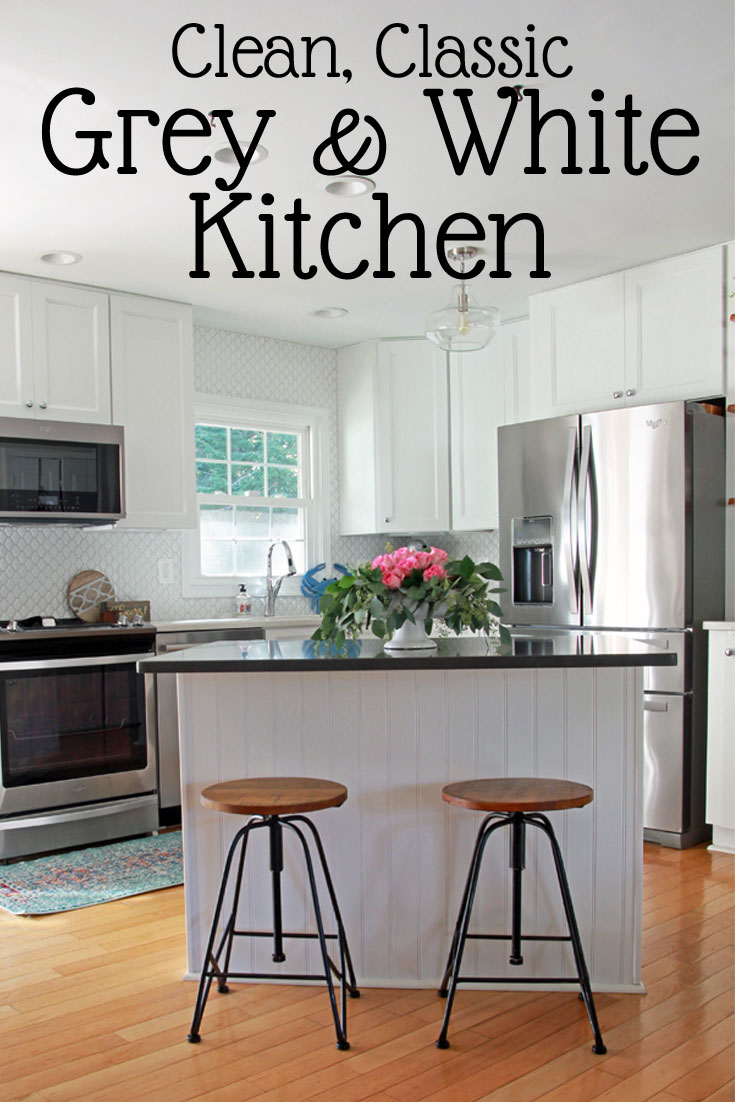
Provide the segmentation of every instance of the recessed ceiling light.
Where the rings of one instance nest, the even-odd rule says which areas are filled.
[[[351,198],[368,194],[374,190],[376,184],[370,179],[365,177],[355,176],[346,176],[337,178],[326,185],[325,190],[330,194],[340,197]]]
[[[334,319],[342,317],[348,314],[348,309],[337,307],[325,307],[310,312],[310,316],[321,318]]]
[[[216,150],[214,154],[215,160],[227,164],[234,164],[238,163],[238,158],[229,144]],[[251,158],[250,164],[265,160],[269,155],[266,147],[258,144]]]
[[[40,259],[49,264],[60,266],[76,264],[83,260],[83,256],[79,253],[63,250],[53,250],[45,253],[41,255]]]

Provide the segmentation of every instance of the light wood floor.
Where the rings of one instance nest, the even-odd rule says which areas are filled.
[[[609,1099],[619,1102],[735,1099],[733,1076],[733,877],[735,859],[699,847],[682,853],[647,845],[645,858],[644,967],[647,995],[598,996],[597,1004],[608,1055],[594,1056],[583,1007],[574,994],[460,991],[455,1006],[449,1051],[434,1048],[443,1006],[432,991],[364,990],[361,1000],[349,1002],[351,1051],[337,1052],[324,989],[316,987],[239,986],[228,997],[212,994],[203,1023],[203,1043],[192,1047],[185,1040],[196,988],[180,979],[184,969],[183,898],[180,887],[57,916],[23,919],[0,912],[0,1099],[166,1102],[201,1099],[217,1102],[385,1099],[445,1102]]]

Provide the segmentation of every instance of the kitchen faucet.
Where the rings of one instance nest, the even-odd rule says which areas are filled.
[[[284,540],[271,542],[267,552],[266,573],[266,593],[265,616],[275,616],[275,603],[282,583],[285,577],[294,576],[297,572],[289,544]],[[286,553],[288,568],[287,574],[282,575],[274,581],[272,573],[272,558],[273,550],[280,542]]]

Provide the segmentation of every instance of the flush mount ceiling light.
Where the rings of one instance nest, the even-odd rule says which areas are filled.
[[[75,252],[64,250],[53,250],[40,255],[42,261],[52,265],[61,266],[76,264],[83,260],[83,256]]]
[[[492,307],[486,308],[478,305],[466,287],[464,280],[465,263],[475,256],[479,250],[472,246],[458,246],[447,250],[447,256],[451,261],[460,263],[460,282],[452,290],[452,296],[448,304],[430,315],[426,324],[426,336],[444,350],[455,352],[477,351],[483,348],[493,339],[499,328],[500,318],[498,309]]]
[[[235,164],[239,163],[236,155],[231,146],[228,144],[216,150],[213,155],[216,161],[226,164]],[[269,155],[266,147],[262,145],[257,145],[250,160],[251,164],[257,163],[266,159]],[[240,143],[242,148],[247,148],[247,143]]]
[[[311,311],[310,316],[319,318],[334,319],[348,315],[348,309],[337,307],[326,307]]]
[[[325,189],[328,193],[339,197],[352,198],[368,194],[375,189],[375,182],[366,177],[354,176],[345,176],[334,179],[326,185]]]

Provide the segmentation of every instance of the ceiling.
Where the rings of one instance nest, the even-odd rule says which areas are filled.
[[[333,348],[371,337],[420,335],[427,314],[446,303],[453,280],[440,269],[435,242],[440,223],[457,212],[471,213],[485,228],[485,271],[471,282],[480,303],[499,306],[504,320],[526,314],[528,294],[731,239],[733,227],[733,16],[731,0],[708,0],[704,6],[667,0],[520,0],[516,2],[376,0],[359,6],[348,0],[271,0],[268,4],[230,0],[127,0],[124,5],[85,0],[4,0],[0,53],[0,117],[4,141],[0,212],[0,269],[191,302],[198,322]],[[206,218],[228,205],[230,191],[216,188],[215,177],[232,178],[233,168],[216,164],[197,176],[180,175],[167,165],[162,152],[163,123],[180,108],[234,110],[234,125],[249,143],[259,109],[276,110],[262,138],[269,158],[250,166],[236,191],[253,194],[225,220],[245,265],[256,273],[253,278],[232,278],[233,261],[216,227],[203,234],[206,278],[194,279],[194,192],[207,192]],[[416,213],[425,226],[428,278],[414,278],[416,230],[404,223],[390,237],[391,280],[372,276],[379,265],[378,203],[370,198],[345,199],[329,196],[311,158],[343,107],[373,116],[385,131],[387,156],[373,178],[391,214]],[[470,87],[479,130],[492,148],[508,107],[496,90],[518,81],[537,89],[541,111],[565,107],[576,120],[579,175],[561,174],[566,154],[565,125],[553,119],[540,136],[544,174],[528,174],[531,101],[519,103],[494,173],[486,174],[475,155],[462,176],[454,173],[425,89],[443,88],[442,103],[460,149],[468,134],[454,89]],[[539,44],[558,34],[569,40],[549,53],[553,65],[573,64],[568,77],[420,78],[422,36],[418,23],[426,23],[433,70],[438,38],[453,34],[468,46],[469,62],[486,63],[471,51],[480,34],[492,39],[495,61],[503,60],[496,44],[506,35],[524,39],[532,22]],[[302,37],[332,36],[336,44],[338,70],[352,69],[352,81],[326,77],[326,53],[315,48],[315,78],[241,77],[231,63],[233,45],[245,35],[265,40],[279,34],[294,42],[299,71],[304,71]],[[628,93],[642,114],[634,127],[633,158],[651,161],[650,130],[658,114],[673,107],[688,110],[702,131],[698,138],[664,139],[660,148],[675,166],[697,153],[700,165],[688,175],[628,174],[623,165],[623,124],[615,115]],[[73,137],[76,130],[112,130],[104,148],[111,167],[68,176],[51,166],[41,144],[41,121],[50,99],[69,87],[88,88],[97,101],[90,107],[71,97],[58,108],[51,128],[55,151],[72,166],[86,163],[93,143]],[[535,240],[528,223],[510,229],[506,248],[511,278],[488,278],[495,263],[495,224],[488,215],[533,212],[544,222],[547,279],[531,278]],[[361,218],[359,230],[341,224],[332,235],[331,259],[344,271],[367,259],[366,273],[351,281],[328,274],[319,253],[320,231],[331,216],[345,211]],[[292,223],[283,220],[298,197],[311,219],[302,226],[304,265],[317,264],[315,278],[302,279],[293,274]],[[132,157],[138,173],[122,175],[122,125],[118,110],[156,110],[160,126],[134,119]],[[181,164],[192,165],[226,141],[217,135],[172,140]],[[386,76],[378,67],[374,46],[383,27],[403,21],[410,31],[386,36],[385,62],[397,69],[416,61],[416,72],[403,78]],[[197,79],[178,73],[171,60],[174,33],[189,22],[202,23],[205,34],[188,31],[181,38],[181,61],[193,69],[212,61],[212,72]],[[591,108],[604,111],[607,176],[588,173],[595,156]],[[38,256],[51,248],[81,252],[84,262],[69,268],[48,267]],[[275,278],[263,278],[265,225],[258,216],[273,214]],[[223,23],[229,76],[216,78],[218,33],[213,24]],[[314,318],[311,310],[340,306],[350,312],[336,321]],[[595,87],[605,92],[602,104],[589,98]],[[265,192],[275,197],[268,209],[260,201]]]

